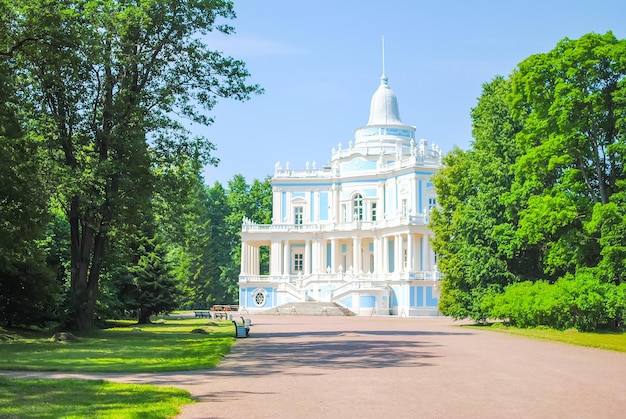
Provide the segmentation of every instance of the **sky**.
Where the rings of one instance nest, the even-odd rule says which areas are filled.
[[[237,18],[229,23],[236,28],[233,35],[212,34],[206,39],[210,47],[245,62],[251,75],[248,82],[259,84],[266,92],[244,103],[223,98],[210,113],[216,120],[212,126],[192,129],[207,138],[218,148],[213,155],[221,160],[218,166],[205,168],[203,175],[208,186],[218,182],[225,186],[237,174],[243,175],[249,183],[272,175],[277,160],[295,170],[303,170],[307,161],[321,167],[330,160],[331,150],[340,143],[346,148],[356,129],[367,124],[371,97],[379,85],[383,67],[382,40],[384,36],[384,69],[398,100],[401,119],[405,124],[416,127],[416,138],[435,143],[446,153],[456,146],[467,150],[472,142],[470,113],[481,94],[482,86],[498,75],[508,76],[522,60],[534,54],[548,52],[563,38],[576,39],[589,32],[604,34],[611,30],[619,39],[626,39],[626,0],[534,0],[518,1],[496,0],[316,0],[233,0]]]

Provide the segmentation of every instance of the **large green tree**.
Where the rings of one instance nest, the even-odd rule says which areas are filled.
[[[512,119],[506,100],[510,90],[510,83],[502,77],[497,77],[492,81],[483,85],[483,93],[472,112],[474,140],[470,151],[454,150],[444,158],[444,168],[433,178],[439,197],[440,208],[434,211],[431,223],[435,235],[434,246],[439,255],[439,267],[446,275],[440,299],[440,312],[459,318],[470,317],[482,321],[488,314],[482,303],[483,297],[493,292],[499,292],[525,270],[531,269],[533,262],[528,260],[528,255],[521,254],[512,237],[514,233],[514,209],[507,202],[505,198],[514,179],[512,165],[517,157],[518,151],[514,139],[520,128]]]
[[[23,83],[19,88],[28,106],[24,107],[30,122],[28,129],[44,137],[53,161],[56,198],[66,211],[70,228],[70,267],[71,281],[67,322],[71,328],[83,330],[94,327],[94,310],[107,251],[118,232],[131,227],[150,203],[153,161],[175,161],[185,154],[204,163],[212,162],[212,144],[205,139],[192,137],[179,121],[182,116],[201,124],[210,124],[211,120],[205,112],[212,109],[219,98],[229,97],[244,100],[261,91],[258,86],[245,84],[248,74],[243,63],[210,49],[202,36],[211,30],[229,34],[234,30],[219,20],[235,18],[232,2],[216,0],[146,0],[142,1],[102,0],[62,0],[51,2],[44,0],[2,0],[2,7],[12,12],[9,38],[13,44],[6,46],[11,59],[5,62]]]
[[[604,35],[588,34],[577,40],[564,39],[550,52],[532,56],[520,63],[508,80],[500,77],[485,85],[477,106],[472,111],[474,141],[469,151],[455,150],[444,159],[445,168],[435,178],[441,208],[433,215],[432,227],[436,233],[435,248],[440,255],[439,265],[447,277],[442,287],[441,308],[445,314],[482,320],[489,316],[524,319],[525,324],[553,323],[563,327],[587,328],[621,322],[624,304],[616,296],[623,295],[623,288],[603,284],[622,284],[626,267],[624,166],[626,122],[626,40],[617,40],[611,32]],[[600,310],[584,296],[591,288],[598,295],[604,295],[607,305]],[[549,288],[551,297],[532,301],[530,295]],[[520,301],[520,295],[529,290],[529,301]],[[568,316],[578,319],[573,323],[562,321]]]
[[[511,77],[512,88],[511,107],[516,121],[524,126],[516,138],[522,154],[515,165],[516,181],[512,188],[512,196],[521,208],[517,236],[524,244],[538,246],[542,249],[542,265],[546,274],[558,277],[583,267],[595,267],[602,261],[614,271],[610,280],[619,283],[624,274],[624,267],[617,266],[608,260],[615,256],[607,246],[614,250],[625,245],[624,236],[617,240],[616,230],[623,230],[624,205],[620,205],[624,191],[624,168],[626,153],[626,40],[619,40],[610,32],[603,35],[589,34],[577,40],[564,39],[550,52],[531,56],[518,65]]]
[[[42,137],[23,128],[24,118],[17,74],[13,71],[12,63],[14,42],[11,38],[11,26],[14,15],[8,4],[0,1],[0,213],[0,322],[13,323],[42,323],[55,317],[59,286],[52,272],[45,264],[45,253],[38,245],[38,240],[43,236],[47,222],[51,218],[48,209],[49,188],[46,182],[48,172],[45,164]]]
[[[272,189],[269,178],[262,180],[255,179],[252,184],[248,184],[242,175],[235,175],[228,183],[227,199],[230,212],[224,219],[227,226],[224,243],[229,250],[229,261],[221,269],[221,274],[219,283],[220,287],[216,295],[227,301],[238,301],[238,282],[240,270],[241,254],[241,238],[240,233],[243,219],[247,218],[257,223],[266,224],[271,223],[272,199]],[[260,256],[263,271],[268,264],[268,249],[262,249]]]

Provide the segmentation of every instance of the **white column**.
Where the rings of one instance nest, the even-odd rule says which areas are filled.
[[[407,236],[407,255],[408,259],[407,263],[408,267],[407,271],[413,271],[414,269],[414,257],[413,240],[413,236],[410,232]]]
[[[254,275],[254,263],[252,250],[252,246],[250,245],[246,245],[246,249],[245,250],[246,256],[247,274],[252,275]]]
[[[359,239],[357,238],[353,238],[352,249],[352,261],[353,271],[354,273],[358,273],[362,270],[360,270],[359,261]]]
[[[431,255],[430,237],[427,233],[424,237],[424,270],[427,271],[431,271],[434,269],[432,268]]]
[[[281,276],[281,252],[282,254],[281,242],[276,240],[272,240],[270,247],[270,276]]]
[[[383,236],[383,246],[382,261],[383,259],[382,273],[387,274],[389,273],[389,237],[385,236],[384,238]]]
[[[247,245],[245,241],[246,240],[242,240],[241,247],[241,260],[240,275],[244,275],[248,273],[248,269],[247,264],[248,263],[247,256]]]
[[[311,242],[311,274],[315,274],[319,272],[319,267],[320,263],[319,258],[319,240],[314,238]]]
[[[260,247],[258,246],[251,246],[252,257],[253,263],[253,274],[256,275],[260,275],[260,260],[259,256],[260,252]]]
[[[382,245],[383,241],[381,237],[374,237],[374,266],[373,273],[378,274],[382,273],[383,263],[383,258]]]
[[[315,214],[314,215],[314,222],[318,223],[320,218],[321,211],[320,196],[321,196],[320,191],[315,191],[314,194],[314,198],[315,202],[314,207]]]
[[[272,210],[273,218],[273,223],[282,223],[283,214],[281,214],[282,202],[282,194],[277,188],[273,188],[273,200],[272,198],[273,206],[273,212]]]
[[[395,240],[395,268],[396,272],[402,272],[403,270],[402,249],[402,236],[398,234],[399,235],[395,235],[394,242]]]
[[[311,273],[311,241],[307,239],[306,241],[305,239],[304,262],[304,274],[308,274],[307,275]]]
[[[339,223],[343,222],[342,218],[340,202],[340,194],[339,190],[336,186],[333,192],[333,212],[335,222]]]
[[[287,277],[290,273],[290,268],[289,270],[290,264],[289,245],[289,241],[285,240],[283,244],[283,268],[282,275]]]

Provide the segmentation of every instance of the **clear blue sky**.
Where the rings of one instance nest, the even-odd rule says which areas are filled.
[[[589,32],[604,33],[610,30],[619,38],[626,39],[626,0],[538,0],[517,1],[495,0],[379,0],[325,0],[309,1],[287,0],[234,0],[237,17],[231,24],[237,29],[233,36],[210,36],[210,46],[245,62],[252,75],[250,81],[261,85],[266,92],[245,103],[223,99],[213,110],[215,124],[200,131],[218,147],[215,154],[221,161],[218,167],[208,167],[204,172],[205,182],[210,185],[217,181],[225,185],[236,174],[242,174],[249,183],[272,174],[277,160],[284,166],[288,160],[292,169],[304,169],[307,160],[321,167],[330,159],[331,149],[341,142],[344,148],[353,137],[353,130],[367,123],[371,96],[379,85],[382,70],[381,37],[385,36],[385,68],[390,87],[396,92],[403,123],[417,127],[416,136],[437,143],[445,153],[457,146],[467,150],[472,142],[470,112],[481,92],[481,86],[497,75],[508,76],[520,61],[533,54],[550,51],[564,37],[575,39]]]

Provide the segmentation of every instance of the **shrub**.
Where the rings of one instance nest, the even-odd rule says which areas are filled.
[[[517,327],[535,327],[543,325],[563,330],[573,328],[580,331],[589,331],[605,328],[622,328],[626,319],[626,283],[618,286],[601,281],[593,271],[583,271],[573,275],[567,275],[552,285],[545,281],[515,283],[507,287],[504,293],[487,300],[491,317],[506,320]]]

